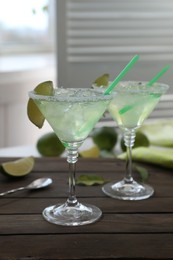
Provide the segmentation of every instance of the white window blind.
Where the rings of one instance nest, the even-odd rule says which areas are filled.
[[[173,60],[173,0],[91,0],[65,0],[66,16],[66,57],[68,62],[95,62],[124,60],[128,60],[136,53],[140,54],[141,58],[148,61],[152,60]]]
[[[58,75],[57,80],[59,85],[66,87],[88,87],[100,75],[106,73],[110,73],[110,80],[115,78],[135,54],[140,54],[140,59],[124,78],[124,80],[149,80],[159,72],[165,65],[170,64],[171,68],[168,72],[163,75],[161,81],[172,86],[173,52],[173,0],[79,0],[56,0],[57,22],[57,65]],[[170,87],[168,92],[173,94],[173,88]]]

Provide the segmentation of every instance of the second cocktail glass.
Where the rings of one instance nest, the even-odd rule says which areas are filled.
[[[132,82],[120,82],[115,90],[117,94],[111,102],[109,106],[109,111],[114,120],[118,123],[118,125],[122,131],[124,138],[125,145],[127,149],[127,159],[125,176],[123,180],[118,182],[113,182],[105,184],[102,189],[105,194],[111,197],[124,200],[141,200],[149,198],[154,193],[154,189],[150,186],[145,184],[141,184],[137,182],[133,179],[132,172],[132,148],[134,144],[136,131],[142,124],[144,120],[148,117],[155,107],[159,101],[161,97],[168,89],[168,85],[159,83],[156,83],[151,86],[147,86],[147,82]]]
[[[67,200],[64,204],[49,206],[43,211],[43,215],[46,220],[52,223],[62,225],[71,226],[75,226],[89,224],[94,222],[100,218],[102,214],[101,210],[96,206],[88,204],[82,204],[77,200],[75,192],[75,180],[76,164],[78,156],[78,149],[87,137],[108,106],[113,96],[111,95],[104,95],[95,90],[89,89],[71,88],[67,89],[63,88],[57,88],[53,96],[46,96],[38,95],[33,91],[29,93],[30,98],[32,98],[44,116],[67,150],[67,161],[69,164],[69,196]]]

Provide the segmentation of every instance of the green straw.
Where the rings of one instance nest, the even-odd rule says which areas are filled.
[[[165,73],[170,67],[170,65],[165,66],[153,79],[151,79],[147,84],[147,86],[151,86]]]
[[[151,79],[147,84],[147,86],[150,87],[166,72],[170,67],[170,65],[165,66],[153,79]],[[133,105],[128,105],[119,110],[119,114],[123,114],[125,113],[131,109],[133,109],[133,107],[137,104],[131,104]]]
[[[126,74],[134,65],[137,61],[139,59],[139,55],[135,55],[131,60],[126,66],[114,80],[105,91],[104,94],[105,95],[110,94],[110,93],[113,89]]]

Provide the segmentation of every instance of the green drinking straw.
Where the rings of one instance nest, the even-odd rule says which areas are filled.
[[[165,66],[153,79],[151,79],[147,84],[147,86],[151,86],[165,73],[170,67],[170,65]]]
[[[111,94],[110,93],[113,89],[125,75],[133,66],[137,61],[139,59],[139,55],[135,55],[131,60],[126,66],[114,80],[105,91],[104,94],[105,95]]]
[[[147,86],[150,87],[166,72],[170,67],[170,65],[165,66],[153,79],[151,79],[147,84]],[[131,104],[133,105],[128,105],[119,110],[119,114],[121,114],[121,115],[125,113],[131,109],[133,109],[133,107],[137,104]]]

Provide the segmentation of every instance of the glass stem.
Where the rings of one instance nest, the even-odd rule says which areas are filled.
[[[126,129],[124,132],[124,141],[126,148],[127,157],[126,164],[126,168],[125,177],[124,179],[125,183],[131,183],[133,182],[132,171],[132,148],[134,144],[135,140],[135,138],[136,134],[134,129]]]
[[[76,199],[75,186],[76,186],[75,183],[76,165],[76,163],[78,159],[78,145],[77,145],[72,144],[67,146],[67,161],[69,165],[69,196],[67,200],[68,207],[69,206],[74,206],[78,204],[77,197]]]

